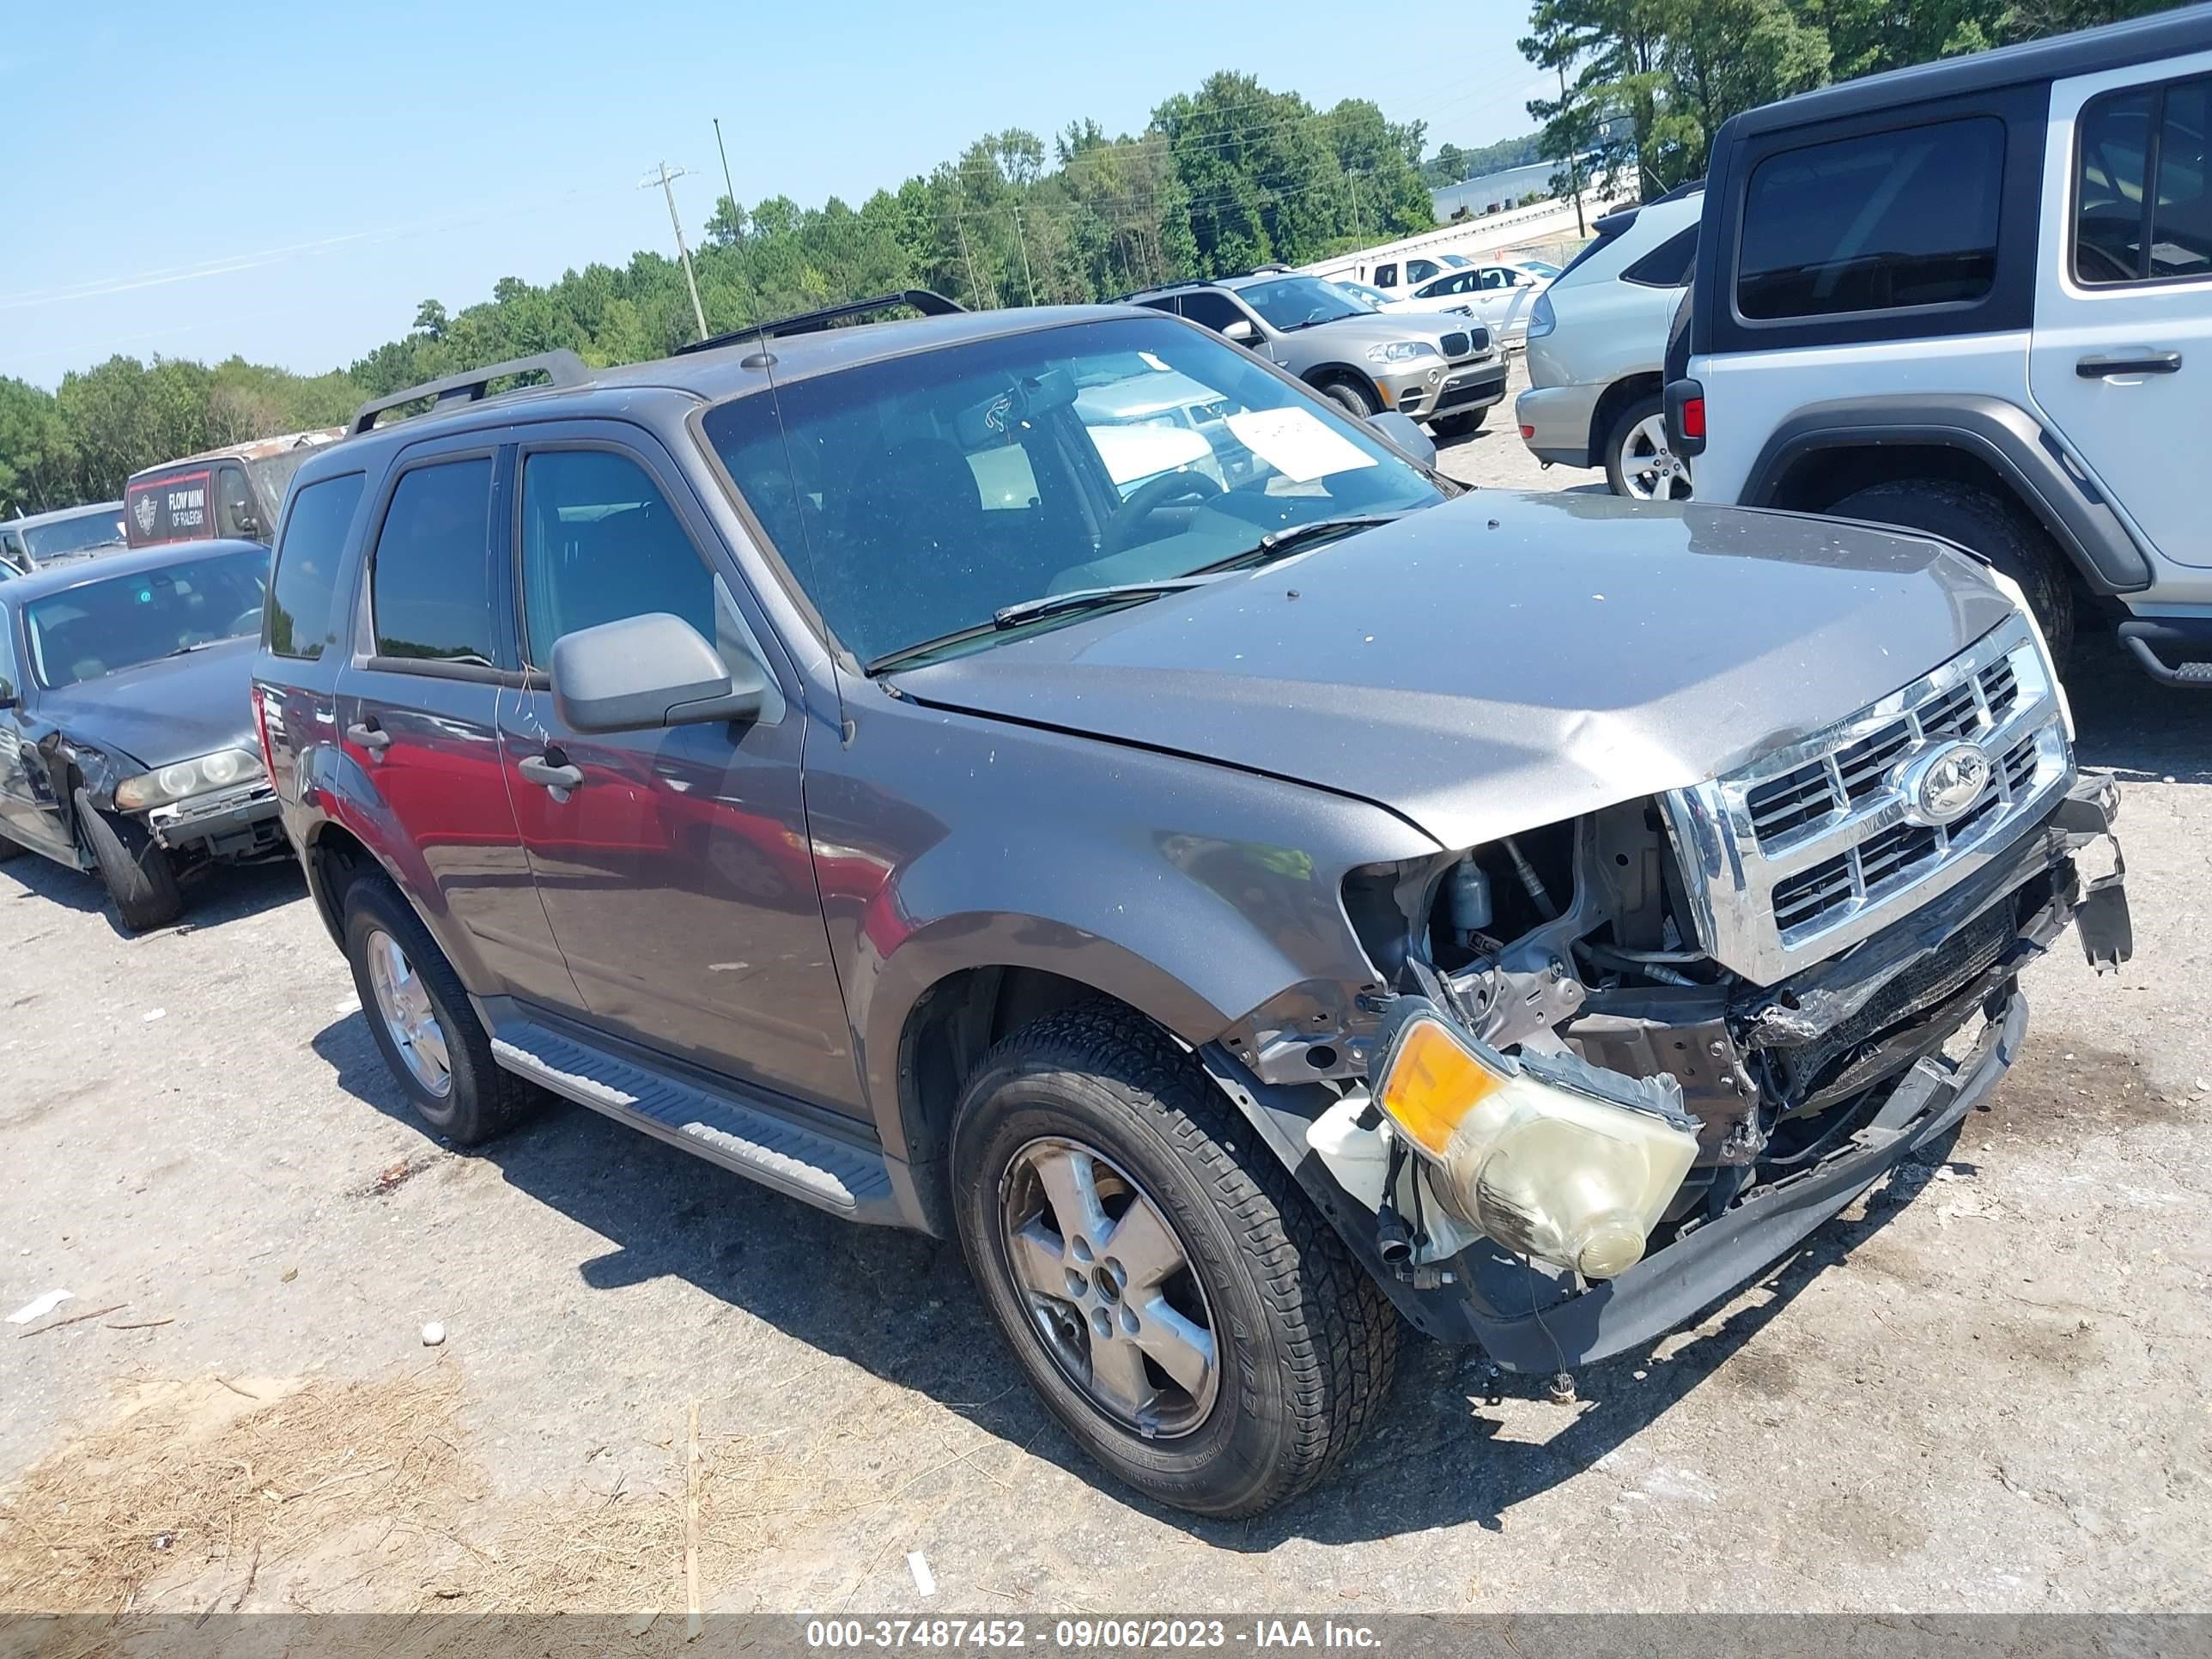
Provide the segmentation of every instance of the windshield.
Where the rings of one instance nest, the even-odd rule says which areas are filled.
[[[24,531],[25,546],[35,562],[99,546],[120,544],[126,538],[121,507],[111,503]]]
[[[58,689],[259,629],[269,560],[265,549],[217,555],[75,586],[25,606],[25,623],[32,666],[40,686]]]
[[[1276,329],[1285,332],[1366,313],[1365,309],[1331,283],[1312,276],[1296,276],[1237,287],[1237,295]]]
[[[1266,535],[1320,520],[1423,508],[1443,499],[1439,487],[1359,424],[1214,337],[1170,319],[1146,317],[1075,324],[924,352],[817,376],[721,404],[705,416],[705,434],[787,567],[841,642],[864,664],[990,621],[1000,610],[1048,594],[1183,575],[1255,548]]]

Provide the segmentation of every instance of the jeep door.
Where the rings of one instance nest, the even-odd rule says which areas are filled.
[[[2212,566],[2212,536],[2206,535],[2193,466],[2184,459],[2195,437],[2212,425],[2212,161],[2206,150],[2212,125],[2212,53],[2058,82],[2052,86],[2042,220],[2046,231],[2038,284],[2029,380],[2035,401],[2103,486],[2105,495],[2156,550],[2182,565]]]
[[[473,991],[518,995],[560,1009],[579,1001],[536,892],[501,770],[497,721],[501,692],[520,678],[503,557],[495,558],[491,526],[504,523],[512,458],[479,434],[460,434],[406,450],[375,509],[353,654],[338,678],[336,701],[340,746],[374,795],[363,836],[395,863],[428,923]]]
[[[854,1097],[854,1068],[841,992],[830,963],[806,830],[801,786],[802,711],[798,683],[771,638],[698,501],[668,454],[639,429],[611,422],[566,422],[521,447],[513,534],[518,632],[529,677],[503,704],[501,738],[507,782],[544,909],[594,1024],[633,1041],[791,1097],[834,1106]],[[677,616],[732,659],[747,654],[768,669],[769,702],[758,719],[593,736],[572,731],[561,720],[547,675],[556,640],[585,628],[653,612]]]

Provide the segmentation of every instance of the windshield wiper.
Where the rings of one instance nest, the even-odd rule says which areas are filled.
[[[207,649],[226,641],[221,640],[210,640],[181,645],[166,654],[169,659]]]
[[[865,669],[871,676],[924,656],[1041,620],[1202,586],[1212,578],[1193,574],[1182,576],[1088,588],[1040,596],[1001,607],[987,621],[973,624],[897,649],[867,663]]]
[[[1204,578],[1194,573],[1179,577],[1110,585],[1044,595],[1005,606],[994,612],[992,627],[1001,631],[1046,617],[1096,608],[1127,599],[1153,597],[1204,585]]]
[[[1311,520],[1267,533],[1253,547],[1200,567],[1188,574],[1194,577],[1266,564],[1310,543],[1395,522],[1405,514],[1395,514],[1347,515]]]

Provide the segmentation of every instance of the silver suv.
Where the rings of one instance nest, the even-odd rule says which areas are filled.
[[[1488,329],[1458,318],[1376,313],[1326,280],[1291,271],[1264,271],[1244,276],[1175,285],[1132,295],[1130,303],[1181,315],[1261,354],[1361,417],[1390,410],[1427,423],[1441,436],[1454,436],[1475,430],[1504,394],[1507,368]]]

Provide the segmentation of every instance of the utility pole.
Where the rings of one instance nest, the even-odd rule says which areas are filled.
[[[672,192],[672,183],[675,179],[688,175],[688,169],[678,167],[672,170],[665,161],[658,164],[657,173],[641,180],[638,187],[645,190],[657,185],[663,189],[669,210],[680,258],[686,277],[700,341],[705,341],[708,334],[690,254],[685,243]]]
[[[1577,235],[1587,238],[1588,233],[1583,219],[1583,191],[1579,169],[1579,158],[1570,148],[1571,186],[1573,191],[1577,218]],[[1565,114],[1567,98],[1567,90],[1565,64],[1562,61],[1558,66],[1561,95],[1561,112]]]
[[[1357,191],[1356,181],[1359,175],[1358,169],[1348,169],[1346,175],[1350,190],[1352,208],[1354,220],[1354,235],[1364,235]]]
[[[955,224],[963,258],[970,282],[971,296],[980,300],[982,296],[982,287],[978,279],[964,231],[964,218],[956,213]],[[989,305],[994,307],[997,302],[995,293],[991,295]]]
[[[1017,201],[1012,204],[1012,213],[1023,262],[1026,288],[1030,304],[1033,307],[1037,303],[1029,257],[1021,220],[1021,206]]]

